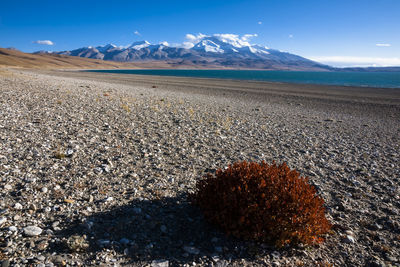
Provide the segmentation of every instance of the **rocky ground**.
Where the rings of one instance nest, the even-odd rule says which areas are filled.
[[[0,262],[6,266],[221,266],[400,266],[400,103],[396,94],[389,105],[372,101],[331,100],[324,105],[321,99],[286,95],[260,99],[214,93],[213,95],[190,93],[181,88],[164,90],[162,82],[155,85],[135,85],[8,70],[0,73]],[[238,160],[287,162],[289,166],[308,176],[326,202],[327,216],[335,227],[320,246],[277,249],[266,245],[231,239],[204,221],[200,212],[187,201],[187,194],[193,191],[196,181],[206,174]]]

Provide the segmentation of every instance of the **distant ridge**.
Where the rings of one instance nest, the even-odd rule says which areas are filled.
[[[176,47],[170,46],[166,43],[155,44],[145,41],[136,42],[126,47],[121,47],[111,44],[93,47],[93,46],[79,48],[74,50],[53,52],[55,54],[105,60],[106,61],[129,62],[162,61],[175,64],[173,66],[197,66],[217,68],[252,69],[277,70],[316,71],[329,71],[334,69],[332,67],[310,60],[300,56],[258,45],[252,45],[247,42],[240,40],[234,40],[226,38],[222,35],[214,35],[212,36],[205,36],[190,48]]]

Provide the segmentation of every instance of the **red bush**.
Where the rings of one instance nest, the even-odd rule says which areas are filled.
[[[297,171],[289,169],[285,163],[277,166],[274,162],[271,166],[264,162],[260,164],[256,163],[239,162],[229,166],[226,170],[219,169],[215,176],[209,175],[197,183],[195,193],[191,195],[192,202],[202,210],[206,219],[215,224],[228,234],[243,239],[252,240],[270,243],[280,247],[286,244],[295,244],[299,243],[310,244],[322,242],[322,235],[330,229],[331,225],[325,216],[324,200],[317,195],[314,187],[308,183],[308,179],[300,176]]]

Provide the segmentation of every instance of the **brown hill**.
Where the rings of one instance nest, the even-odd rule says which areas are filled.
[[[92,59],[70,56],[61,55],[53,54],[34,54],[24,53],[20,51],[10,49],[0,48],[0,67],[11,67],[26,68],[49,69],[102,69],[125,68],[139,68],[136,64],[130,63],[123,63],[117,62]]]
[[[12,49],[0,48],[0,68],[4,67],[23,68],[48,69],[113,69],[117,68],[126,69],[144,69],[157,68],[161,69],[178,68],[189,68],[193,69],[212,68],[224,68],[220,66],[214,66],[211,64],[193,64],[193,62],[188,62],[180,60],[162,61],[163,60],[145,61],[131,63],[133,62],[125,62],[105,61],[96,59],[92,59],[74,56],[70,56],[55,54],[48,54],[44,53],[40,54],[31,54]]]

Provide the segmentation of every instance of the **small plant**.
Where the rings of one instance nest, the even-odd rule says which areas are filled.
[[[54,157],[57,159],[62,159],[66,158],[66,154],[63,152],[59,150],[58,150],[56,151],[55,152]]]
[[[128,105],[127,104],[123,104],[121,105],[122,109],[123,109],[127,112],[130,112],[131,111]]]
[[[81,236],[77,235],[73,235],[68,238],[65,243],[71,252],[82,252],[88,249],[89,247],[89,243],[88,243],[86,235]]]
[[[264,162],[260,164],[256,163],[239,162],[229,166],[226,170],[219,169],[214,176],[209,174],[197,183],[195,193],[191,195],[192,202],[202,210],[206,219],[219,227],[228,234],[238,238],[269,243],[281,247],[287,244],[292,245],[300,243],[313,244],[323,242],[322,235],[328,232],[331,226],[325,215],[324,201],[321,197],[317,196],[315,188],[308,183],[308,179],[300,176],[298,172],[290,169],[285,163],[278,165],[274,163],[270,165]]]

